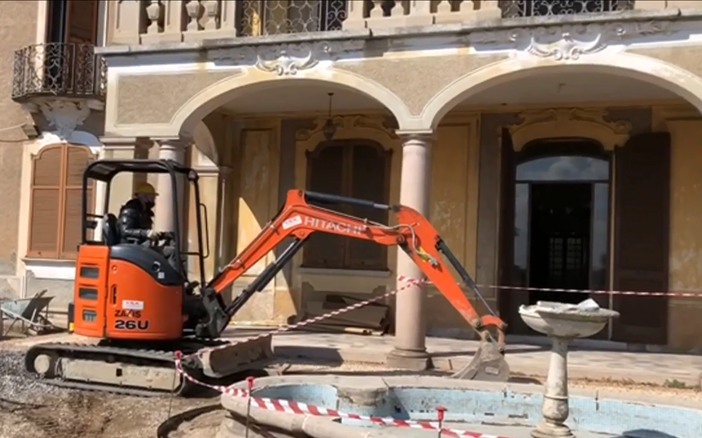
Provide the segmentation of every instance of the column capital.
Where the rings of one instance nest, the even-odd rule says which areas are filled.
[[[151,137],[157,143],[161,149],[185,149],[194,142],[191,138],[183,137]]]
[[[126,149],[134,149],[139,140],[135,137],[114,137],[104,136],[99,138],[100,142],[101,142],[105,149],[113,150]]]
[[[430,144],[434,142],[436,138],[436,134],[434,130],[398,130],[394,131],[398,137],[404,142],[417,141]]]
[[[233,168],[230,166],[220,165],[219,167],[218,165],[219,174],[222,178],[226,178],[230,176],[233,172]]]

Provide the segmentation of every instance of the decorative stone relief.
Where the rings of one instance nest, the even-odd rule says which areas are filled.
[[[541,58],[551,58],[558,61],[576,60],[585,55],[591,55],[599,52],[613,44],[619,43],[628,38],[669,33],[670,21],[649,21],[647,22],[619,22],[580,24],[571,24],[556,26],[529,28],[515,28],[498,31],[481,31],[470,34],[468,38],[471,44],[487,44],[508,45],[513,49],[519,50]]]
[[[312,69],[323,60],[336,60],[341,54],[363,48],[363,41],[349,41],[337,42],[322,41],[311,43],[285,44],[260,46],[246,46],[215,50],[210,57],[214,62],[233,62],[239,64],[251,63],[260,70],[280,76],[296,75],[299,71]]]
[[[83,124],[90,114],[91,109],[102,110],[102,105],[88,101],[64,99],[46,99],[32,102],[23,105],[26,110],[32,113],[41,113],[46,119],[50,126],[54,127],[57,131],[59,136],[65,141],[69,139],[77,127]]]
[[[398,138],[395,132],[396,127],[391,119],[387,117],[370,117],[362,115],[350,115],[348,116],[336,116],[332,118],[337,130],[342,129],[352,129],[361,128],[378,130],[382,132],[392,139]],[[327,119],[323,116],[314,121],[316,125],[313,129],[301,129],[296,132],[296,141],[307,141],[316,134],[322,131]]]
[[[547,138],[571,138],[575,137],[592,139],[598,141],[607,150],[612,150],[618,146],[622,146],[628,141],[632,128],[631,122],[623,121],[605,121],[608,111],[599,109],[588,110],[575,108],[565,109],[536,110],[528,111],[519,114],[520,124],[512,125],[509,129],[515,151],[519,151],[531,141]]]

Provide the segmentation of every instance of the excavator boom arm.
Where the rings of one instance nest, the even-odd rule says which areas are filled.
[[[292,243],[278,257],[276,261],[268,266],[223,312],[230,318],[256,292],[261,290],[296,253],[313,233],[320,232],[375,242],[385,246],[398,245],[407,253],[427,277],[469,323],[485,340],[489,336],[488,325],[497,329],[498,343],[504,346],[504,331],[507,325],[495,315],[479,316],[442,259],[441,254],[445,256],[464,282],[481,299],[480,291],[429,221],[416,210],[403,206],[391,206],[368,201],[297,190],[289,190],[285,204],[276,216],[250,244],[206,286],[206,293],[219,295],[253,266],[285,240],[292,238]],[[396,214],[398,225],[392,226],[380,224],[313,205],[308,202],[343,204],[351,204],[392,211]]]

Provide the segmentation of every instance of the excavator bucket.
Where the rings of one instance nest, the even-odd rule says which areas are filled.
[[[225,345],[214,349],[206,349],[199,355],[203,373],[210,378],[222,378],[249,370],[262,369],[276,362],[277,360],[273,353],[272,344],[272,336],[266,336],[242,343]]]
[[[510,376],[510,369],[502,351],[495,343],[487,341],[483,341],[474,355],[471,362],[450,376],[455,379],[503,382],[507,382]]]

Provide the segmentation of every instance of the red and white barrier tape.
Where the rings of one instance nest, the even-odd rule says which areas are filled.
[[[223,394],[239,398],[250,398],[251,405],[260,409],[297,415],[307,415],[321,417],[329,417],[368,422],[381,426],[402,427],[429,430],[441,430],[443,436],[447,436],[463,438],[508,438],[501,436],[486,434],[457,429],[449,429],[443,428],[444,413],[445,409],[439,407],[439,421],[396,420],[392,418],[368,416],[356,414],[350,414],[335,410],[289,400],[255,397],[251,397],[253,386],[253,379],[249,377],[249,390],[207,384],[194,379],[183,370],[181,364],[182,357],[177,353],[175,363],[176,369],[188,380],[196,384],[213,389]]]
[[[669,297],[684,298],[702,298],[702,291],[686,292],[647,292],[629,291],[574,289],[550,288],[527,287],[509,286],[489,285],[477,284],[478,288],[487,289],[509,290],[526,291],[555,292],[592,294],[599,295],[643,296]],[[434,283],[428,281],[416,280],[402,276],[398,276],[398,281],[404,282],[411,281],[415,284],[423,284],[430,285]]]
[[[258,408],[294,414],[335,417],[370,422],[379,425],[416,428],[428,430],[440,430],[444,436],[472,438],[508,438],[456,429],[446,429],[440,424],[444,413],[440,413],[440,422],[405,420],[398,420],[391,418],[384,418],[343,413],[336,410],[328,409],[293,401],[265,398],[257,398],[251,397],[252,404]],[[381,295],[295,324],[287,325],[254,337],[228,343],[221,346],[203,349],[189,356],[201,354],[206,351],[220,350],[285,332],[318,322],[365,306],[391,296],[414,285],[421,284],[423,280],[415,280],[407,278],[401,278],[405,285]],[[182,367],[182,360],[188,356],[183,356],[181,352],[177,352],[175,359],[175,368],[184,378],[193,383],[231,396],[245,398],[249,397],[252,391],[219,385],[211,385],[193,378]]]
[[[201,350],[196,354],[200,354],[205,351],[210,351],[227,348],[232,345],[249,342],[300,328],[336,316],[352,311],[394,295],[403,290],[415,285],[432,285],[431,281],[415,279],[403,276],[397,276],[399,282],[405,283],[405,285],[386,293],[332,312],[299,322],[295,324],[286,325],[279,328],[245,340],[228,343],[224,345]],[[505,290],[533,291],[575,293],[584,293],[600,295],[643,296],[669,297],[684,298],[702,298],[702,290],[698,293],[688,292],[647,292],[625,291],[592,290],[578,289],[543,288],[506,286],[483,285],[478,284],[477,287]]]
[[[277,329],[249,338],[243,340],[231,342],[227,341],[224,345],[202,349],[197,352],[190,355],[191,356],[200,355],[207,351],[213,351],[225,349],[235,345],[251,342],[271,336],[293,330],[322,321],[326,319],[352,311],[394,295],[401,291],[409,288],[414,285],[421,284],[421,280],[405,279],[405,285],[386,293],[331,312],[293,324],[286,325],[282,326]]]
[[[375,424],[436,430],[440,428],[438,422],[396,420],[391,418],[381,418],[349,414],[292,401],[261,398],[252,398],[253,404],[259,408],[297,414],[337,417],[371,422]],[[230,342],[220,346],[200,350],[190,356],[199,355],[206,351],[219,350],[250,342],[303,327],[336,316],[352,311],[394,295],[415,285],[426,284],[433,284],[428,281],[398,276],[398,281],[405,284],[401,287],[370,299],[294,324],[284,326],[251,338]],[[477,285],[482,288],[554,292],[599,294],[606,295],[680,297],[694,298],[702,298],[702,294],[687,292],[644,292],[543,288],[503,286]],[[182,374],[184,378],[195,384],[215,390],[221,393],[236,397],[249,397],[249,391],[230,387],[206,384],[195,379],[182,369],[181,363],[184,358],[178,352],[175,362],[177,371]],[[506,438],[497,436],[459,430],[445,429],[441,428],[443,433],[447,436],[477,438]]]

